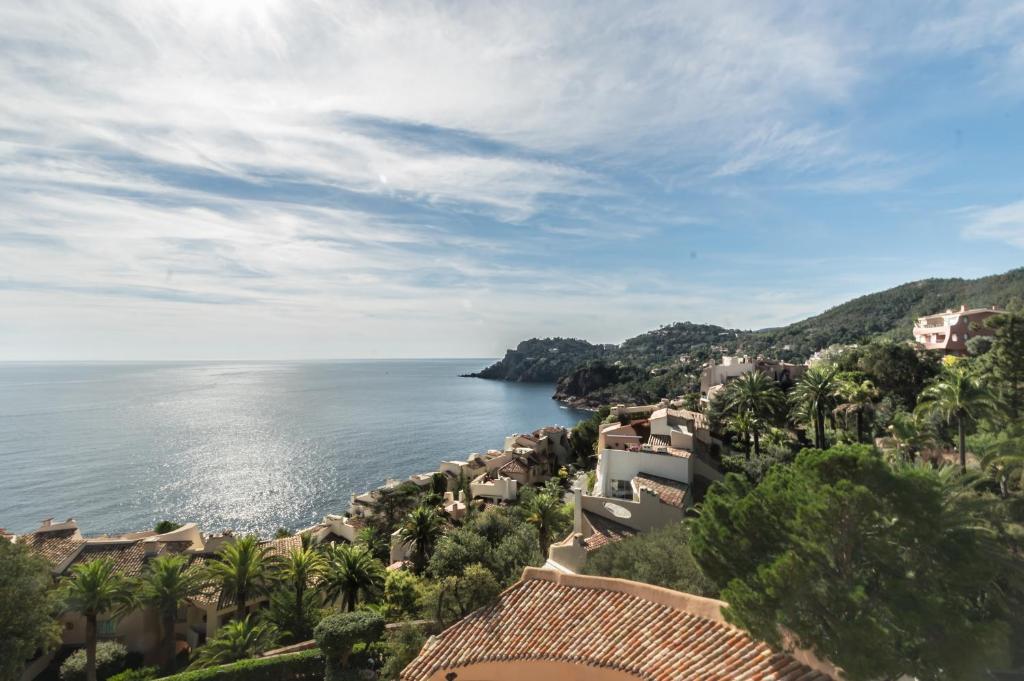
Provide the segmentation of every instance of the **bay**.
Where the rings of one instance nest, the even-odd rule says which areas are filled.
[[[267,536],[279,527],[296,529],[318,521],[324,514],[345,512],[351,494],[378,486],[387,480],[436,469],[439,461],[502,446],[504,435],[551,425],[571,426],[587,414],[562,407],[552,399],[550,385],[518,384],[459,377],[491,362],[487,359],[364,361],[120,363],[0,363],[0,526],[19,533],[36,528],[43,517],[75,517],[86,534],[111,533],[151,528],[158,520],[194,521],[206,532],[228,528]]]

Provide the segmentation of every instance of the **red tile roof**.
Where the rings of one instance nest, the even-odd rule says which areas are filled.
[[[143,544],[137,541],[119,543],[92,543],[86,544],[78,555],[71,563],[68,569],[78,565],[94,561],[103,558],[109,558],[113,561],[115,570],[129,577],[139,577],[146,562],[146,556]]]
[[[669,479],[640,472],[635,478],[639,488],[649,490],[657,494],[662,503],[679,508],[685,508],[685,497],[688,490],[688,484]]]
[[[528,470],[527,466],[518,458],[514,458],[502,466],[499,470],[501,473],[508,474],[526,474]]]
[[[584,547],[587,552],[596,550],[608,544],[616,542],[636,534],[635,530],[620,523],[588,511],[583,511],[584,518],[593,529],[593,533],[584,539]]]
[[[31,550],[49,563],[52,569],[56,569],[72,558],[86,542],[78,535],[76,529],[67,529],[45,532],[35,532],[24,535],[17,540],[28,546]]]
[[[281,558],[287,557],[293,548],[301,548],[302,544],[302,540],[301,535],[294,535],[282,538],[277,538],[263,542],[261,545],[269,550],[267,554],[269,556]]]
[[[428,641],[418,656],[401,674],[402,681],[427,681],[474,664],[489,663],[559,662],[578,667],[609,668],[649,681],[720,680],[827,681],[836,677],[835,669],[805,653],[796,653],[800,658],[777,652],[724,621],[720,612],[723,603],[624,580],[569,575],[527,567],[521,580],[501,594],[497,604],[477,611]]]

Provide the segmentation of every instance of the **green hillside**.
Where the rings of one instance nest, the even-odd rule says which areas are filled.
[[[756,354],[801,362],[818,350],[834,344],[858,343],[880,335],[909,340],[915,317],[965,305],[970,307],[1007,306],[1013,301],[1024,301],[1024,267],[1001,274],[975,279],[925,279],[859,297],[812,317],[783,327],[749,332],[690,322],[675,323],[635,336],[616,346],[603,346],[576,339],[531,339],[508,351],[502,360],[472,376],[505,380],[559,383],[557,398],[575,397],[593,403],[612,401],[644,401],[656,396],[675,394],[693,384],[700,367],[707,359],[733,353]]]

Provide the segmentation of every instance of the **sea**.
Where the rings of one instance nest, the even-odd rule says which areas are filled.
[[[229,529],[269,536],[278,528],[299,529],[347,509],[351,495],[412,474],[436,470],[441,461],[501,447],[505,435],[551,425],[571,426],[587,415],[552,401],[553,386],[459,377],[493,362],[490,358],[368,361],[262,361],[129,363],[0,363],[0,526],[19,534],[36,528],[43,518],[75,518],[85,535],[150,529],[157,521],[196,522],[205,533]]]

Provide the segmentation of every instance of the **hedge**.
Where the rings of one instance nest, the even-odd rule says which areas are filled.
[[[141,661],[140,656],[129,653],[125,646],[115,641],[99,641],[96,645],[96,674],[99,681],[109,678],[132,666],[136,660]],[[64,681],[85,681],[86,651],[83,647],[74,651],[62,664],[60,668],[60,678]]]
[[[320,681],[324,675],[324,660],[319,648],[296,653],[286,654],[265,658],[255,658],[243,660],[230,664],[184,672],[175,675],[164,677],[159,681]]]

